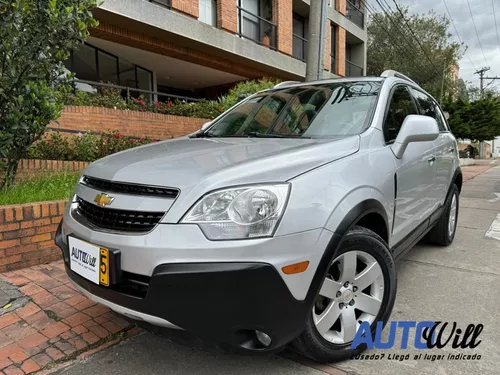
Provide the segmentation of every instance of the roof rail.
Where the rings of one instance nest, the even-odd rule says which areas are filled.
[[[287,86],[293,84],[297,84],[302,82],[299,81],[284,81],[279,83],[274,86],[273,85],[273,89],[282,87]]]
[[[391,77],[397,77],[403,79],[404,79],[418,85],[415,81],[403,74],[394,70],[385,70],[381,75],[381,77],[386,77],[384,78]]]

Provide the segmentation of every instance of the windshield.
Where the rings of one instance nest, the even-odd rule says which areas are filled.
[[[251,97],[235,107],[213,123],[206,132],[198,133],[199,136],[220,137],[245,137],[249,136],[262,137],[308,137],[312,138],[355,135],[361,133],[369,123],[379,92],[381,83],[377,81],[359,81],[355,82],[341,82],[309,85],[271,90]]]

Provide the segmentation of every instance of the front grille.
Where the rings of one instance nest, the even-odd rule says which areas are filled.
[[[138,195],[147,196],[151,196],[175,199],[179,193],[179,189],[165,187],[131,184],[120,182],[115,182],[96,178],[88,176],[84,176],[82,182],[86,185],[95,189],[108,192]]]
[[[134,211],[115,209],[105,208],[99,207],[78,197],[77,200],[78,205],[76,209],[76,212],[96,227],[115,231],[138,232],[147,232],[153,229],[159,222],[164,215],[164,212],[156,212]]]

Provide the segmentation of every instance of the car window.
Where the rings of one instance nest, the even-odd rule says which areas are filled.
[[[393,142],[396,138],[406,117],[413,114],[418,114],[413,100],[406,86],[400,85],[393,91],[383,128],[384,130],[384,135],[386,142]]]
[[[419,108],[419,112],[421,115],[430,116],[436,120],[440,131],[447,131],[446,123],[439,107],[435,101],[429,96],[418,90],[412,88],[411,90]]]
[[[379,95],[381,85],[380,81],[349,81],[347,82],[329,82],[320,84],[278,88],[261,93],[245,100],[216,120],[207,131],[208,136],[215,137],[241,137],[258,134],[262,136],[309,137],[314,138],[333,137],[353,135],[361,133],[370,124],[372,115]]]

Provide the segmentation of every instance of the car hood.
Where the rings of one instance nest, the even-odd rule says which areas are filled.
[[[249,138],[194,138],[184,137],[138,147],[111,155],[94,162],[85,169],[84,174],[102,179],[140,184],[166,186],[180,189],[181,193],[178,199],[193,195],[197,198],[207,192],[222,187],[251,183],[278,182],[287,181],[294,177],[326,163],[351,155],[359,149],[359,135],[333,139]]]

